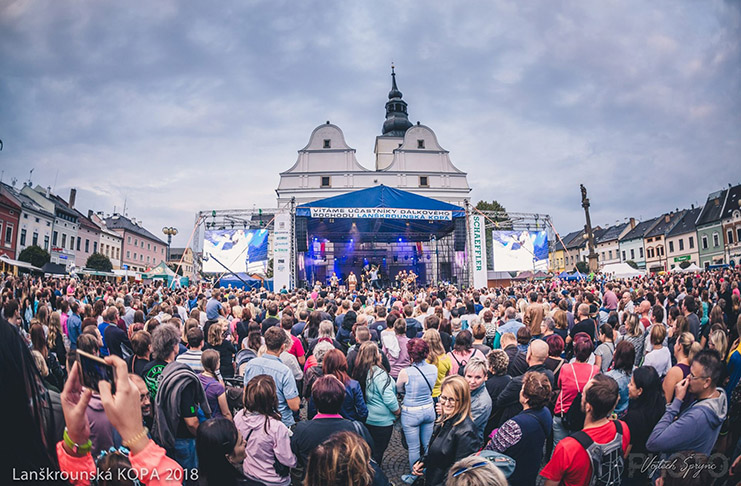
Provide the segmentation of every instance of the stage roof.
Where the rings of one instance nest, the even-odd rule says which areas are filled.
[[[465,217],[465,210],[458,206],[383,185],[368,188],[299,205],[296,210],[296,217],[307,217],[307,227],[310,238],[326,239],[330,241],[383,242],[401,241],[406,242],[429,241],[432,235],[440,238],[452,232],[454,228],[454,219]]]

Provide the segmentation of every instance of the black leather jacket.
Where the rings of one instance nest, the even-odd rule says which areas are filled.
[[[478,437],[478,433],[474,424],[470,417],[466,417],[460,424],[454,425],[458,418],[447,419],[442,425],[435,425],[428,452],[423,460],[426,468],[425,477],[426,486],[444,485],[447,473],[450,468],[456,461],[475,453],[481,448]]]

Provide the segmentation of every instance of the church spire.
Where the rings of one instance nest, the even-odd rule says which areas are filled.
[[[406,130],[413,125],[408,119],[407,104],[402,98],[402,92],[397,88],[395,68],[392,63],[392,88],[388,95],[388,100],[385,106],[386,110],[386,119],[383,125],[382,135],[390,137],[403,137]]]

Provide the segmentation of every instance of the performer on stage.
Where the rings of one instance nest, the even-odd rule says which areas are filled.
[[[370,280],[371,288],[376,289],[380,289],[379,278],[378,274],[379,270],[377,266],[372,266],[370,272]]]
[[[353,292],[356,290],[357,286],[357,278],[353,272],[351,271],[347,278],[348,286],[349,291]]]
[[[337,291],[339,283],[339,280],[336,274],[336,272],[333,272],[331,277],[330,278],[330,286],[333,291]]]

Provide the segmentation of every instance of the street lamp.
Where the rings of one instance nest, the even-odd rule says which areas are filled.
[[[162,230],[163,234],[167,235],[168,238],[167,241],[168,242],[166,259],[169,263],[170,259],[170,251],[172,236],[179,234],[177,228],[173,227],[163,227]]]

